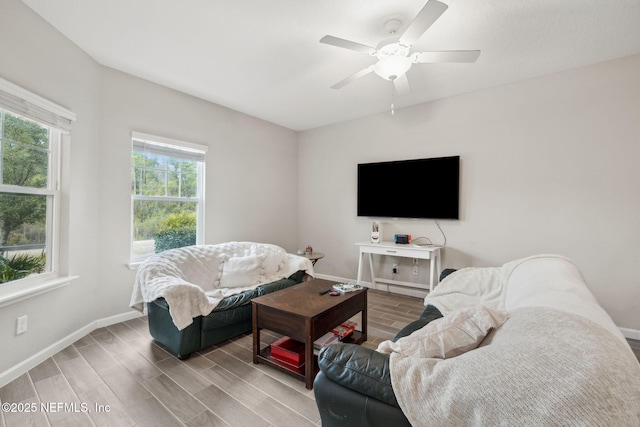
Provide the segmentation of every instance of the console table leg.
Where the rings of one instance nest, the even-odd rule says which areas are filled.
[[[435,263],[437,255],[436,256],[430,259],[430,275],[429,277],[430,281],[429,288],[429,292],[433,291],[434,282],[435,268]]]
[[[363,252],[360,252],[359,258],[358,269],[357,279],[356,283],[359,284],[361,283],[362,270],[363,262]]]
[[[375,280],[374,270],[373,263],[373,257],[372,253],[368,253],[370,269],[371,274],[371,278],[373,289],[376,289],[377,287]]]

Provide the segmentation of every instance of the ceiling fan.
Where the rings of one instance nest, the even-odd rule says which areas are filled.
[[[471,63],[476,61],[480,54],[479,50],[434,51],[409,53],[412,46],[422,35],[446,10],[449,6],[436,0],[428,0],[426,4],[402,34],[398,37],[392,37],[384,40],[375,48],[359,43],[328,35],[323,37],[320,42],[326,44],[352,50],[370,55],[379,59],[376,63],[334,84],[331,88],[338,89],[372,72],[387,80],[392,81],[398,93],[405,94],[411,92],[406,74],[413,64],[454,62],[463,63]],[[394,35],[400,28],[402,24],[398,19],[391,19],[384,25],[388,32]]]

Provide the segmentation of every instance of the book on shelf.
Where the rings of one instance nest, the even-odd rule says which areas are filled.
[[[328,345],[340,342],[339,337],[330,331],[321,337],[316,340],[313,345],[314,354],[318,354],[319,350]]]
[[[352,282],[346,282],[344,283],[333,284],[332,289],[341,293],[351,292],[363,289],[363,286],[357,284]]]
[[[357,327],[357,323],[352,321],[347,321],[337,326],[330,331],[339,339],[337,340],[341,341],[350,336],[354,332],[356,327]]]
[[[333,344],[342,342],[343,340],[347,340],[354,332],[358,325],[356,322],[351,321],[347,321],[337,326],[329,332],[324,335],[316,340],[313,344],[313,350],[315,355],[318,355],[319,351],[324,347]]]

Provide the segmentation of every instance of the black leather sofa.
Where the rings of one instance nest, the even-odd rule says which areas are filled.
[[[398,404],[391,383],[389,368],[389,355],[379,353],[371,349],[351,344],[336,344],[322,348],[318,356],[319,372],[314,381],[314,392],[323,427],[379,426],[384,427],[411,426]],[[405,327],[395,336],[394,341],[409,334],[443,315],[434,306],[427,306],[419,319],[412,322]],[[456,270],[446,269],[441,272],[440,281]]]
[[[429,328],[421,338],[425,339],[423,358],[417,341],[408,339],[408,346],[391,346],[408,352],[407,357],[391,357],[357,346],[331,345],[321,351],[318,360],[321,371],[313,385],[323,427],[340,426],[455,426],[466,425],[545,426],[568,425],[593,426],[623,426],[638,425],[640,410],[640,367],[623,334],[589,290],[578,267],[569,259],[558,255],[541,254],[515,260],[498,267],[459,270],[438,286],[429,301],[447,308],[452,324],[441,318],[445,329]],[[455,330],[474,335],[473,328],[482,328],[479,323],[454,323],[459,314],[475,305],[498,308],[509,317],[502,325],[479,337],[487,340],[465,344],[456,350]],[[404,335],[415,327],[434,321],[440,314],[428,306],[421,318],[397,335]],[[450,356],[438,357],[435,348],[451,351]],[[435,350],[427,350],[431,343]],[[452,353],[461,349],[463,354]],[[403,412],[396,401],[402,403]]]
[[[301,283],[307,276],[305,272],[301,270],[287,278],[259,286],[254,289],[224,298],[212,312],[206,316],[199,316],[193,319],[193,323],[182,330],[178,330],[171,317],[168,304],[164,298],[159,298],[147,304],[149,329],[152,337],[172,354],[182,360],[187,359],[192,353],[219,343],[241,334],[252,330],[252,312],[251,299]]]

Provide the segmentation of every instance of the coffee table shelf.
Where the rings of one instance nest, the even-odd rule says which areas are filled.
[[[305,363],[298,367],[280,360],[271,355],[271,346],[268,346],[262,349],[258,355],[258,360],[262,363],[276,368],[286,373],[291,374],[300,378],[304,380],[305,370]]]
[[[271,353],[271,346],[267,346],[259,351],[257,357],[261,364],[262,363],[271,366],[293,376],[303,380],[305,379],[305,364],[298,366],[291,364],[274,357]],[[356,330],[348,337],[341,341],[342,343],[359,344],[363,343],[363,335],[361,331]],[[314,353],[314,372],[318,372],[317,356]]]

